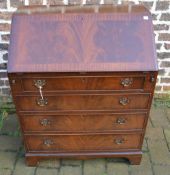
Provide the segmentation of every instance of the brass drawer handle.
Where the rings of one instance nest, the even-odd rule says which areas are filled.
[[[119,103],[124,106],[128,104],[130,101],[127,97],[122,97],[121,99],[120,97]]]
[[[133,79],[131,78],[126,78],[121,80],[121,85],[125,87],[126,87],[130,86],[133,82]]]
[[[38,89],[43,88],[43,87],[46,83],[46,81],[44,80],[34,80],[34,84]]]
[[[115,144],[119,145],[124,143],[126,141],[122,138],[118,138],[114,140]]]
[[[47,119],[42,119],[41,121],[40,119],[40,123],[42,126],[46,126],[51,124],[51,121]]]
[[[37,101],[37,105],[41,106],[42,107],[47,105],[48,104],[48,100],[45,98],[38,98]]]
[[[116,123],[121,125],[126,123],[126,119],[124,118],[117,118]]]
[[[53,144],[54,144],[52,140],[50,139],[45,139],[43,142],[43,144],[49,147],[50,146]]]

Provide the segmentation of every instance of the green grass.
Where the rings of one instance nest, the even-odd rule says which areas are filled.
[[[11,113],[15,112],[15,110],[14,106],[10,97],[8,97],[0,95],[0,130],[2,129],[4,122],[8,117],[8,114]]]

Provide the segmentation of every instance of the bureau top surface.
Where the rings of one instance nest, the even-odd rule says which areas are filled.
[[[125,6],[113,6],[86,6],[80,7],[76,6],[40,7],[25,7],[20,9],[13,15],[10,41],[9,54],[8,71],[9,73],[22,72],[78,72],[121,71],[153,71],[157,70],[157,65],[155,48],[151,15],[145,7],[137,5]]]

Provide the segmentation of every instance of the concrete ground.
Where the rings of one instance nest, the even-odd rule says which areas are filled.
[[[0,134],[0,175],[170,175],[170,108],[156,108],[152,107],[152,108],[143,146],[143,156],[142,160],[141,165],[129,165],[128,161],[121,159],[99,159],[80,161],[82,160],[54,160],[41,162],[38,167],[26,167],[24,160],[24,151],[22,146],[20,137],[16,136],[8,136],[14,134],[18,126],[15,115],[11,115],[9,119],[5,123],[4,127]]]

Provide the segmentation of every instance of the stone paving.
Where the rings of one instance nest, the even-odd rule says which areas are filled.
[[[145,139],[143,145],[143,156],[142,160],[141,165],[129,165],[128,161],[121,159],[102,159],[84,160],[86,161],[78,160],[64,160],[66,159],[58,160],[43,161],[36,167],[26,167],[24,160],[24,152],[21,141],[21,138],[12,136],[5,135],[5,133],[13,133],[18,126],[17,121],[15,115],[11,115],[9,119],[7,120],[3,129],[0,134],[0,175],[170,175],[170,108],[156,108],[152,107],[150,117],[147,128]]]

